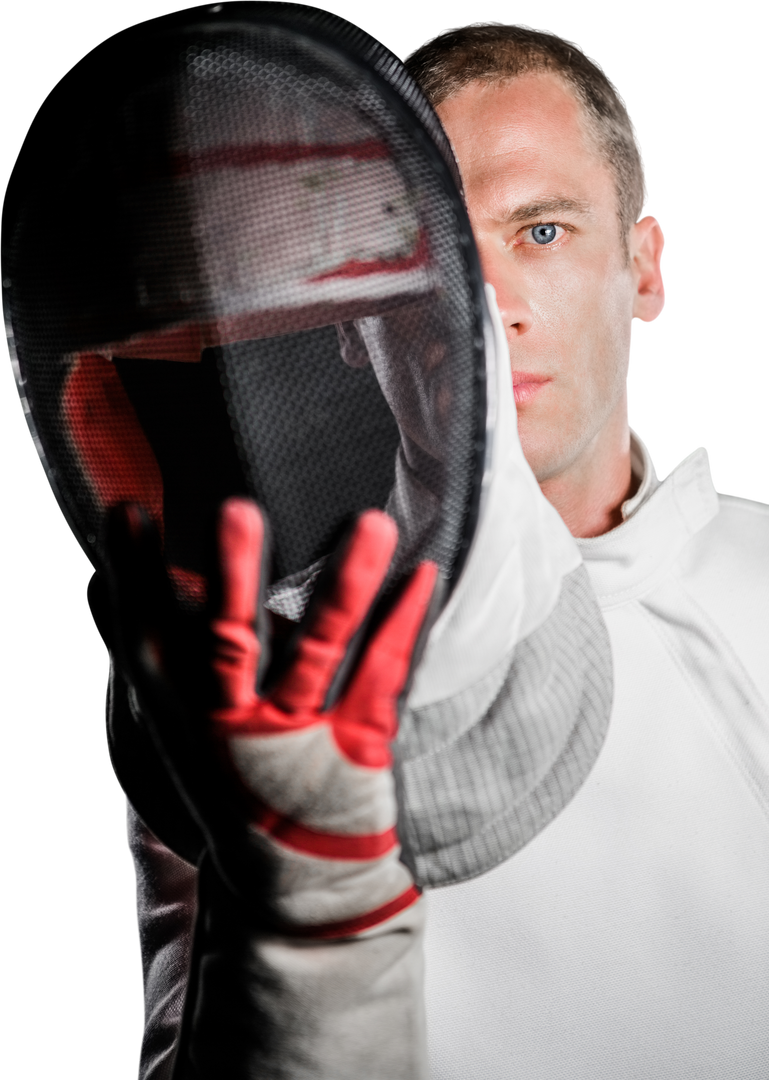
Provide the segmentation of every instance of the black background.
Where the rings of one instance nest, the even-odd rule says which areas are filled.
[[[13,797],[5,811],[6,976],[4,983],[16,995],[10,1042],[25,1041],[26,1073],[43,1076],[51,1069],[75,1068],[79,1077],[131,1078],[139,1019],[130,872],[121,839],[122,809],[105,757],[100,720],[105,661],[82,601],[87,570],[45,487],[16,406],[9,378],[0,394],[8,448],[3,457],[5,632],[4,666],[5,788]],[[447,4],[435,17],[419,13],[426,5],[339,3],[336,7],[404,53],[439,27],[480,17],[522,18],[574,37],[603,62],[630,102],[646,147],[652,195],[649,210],[663,220],[670,243],[665,263],[671,304],[658,326],[637,328],[632,390],[633,423],[646,436],[663,474],[694,445],[711,447],[718,487],[769,500],[769,483],[763,466],[764,436],[765,303],[759,293],[766,225],[754,203],[763,186],[751,149],[760,114],[743,49],[753,31],[738,19],[698,25],[639,16],[604,19],[551,5]],[[68,4],[27,4],[3,17],[3,204],[5,237],[29,182],[40,120],[61,73],[112,29],[179,4],[117,1],[91,11]]]

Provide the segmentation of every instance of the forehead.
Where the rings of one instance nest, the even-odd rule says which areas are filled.
[[[564,80],[552,73],[530,73],[502,82],[477,81],[469,84],[438,107],[438,112],[457,155],[469,202],[482,204],[492,215],[498,202],[500,212],[507,212],[512,188],[517,199],[526,203],[546,196],[568,198],[599,207],[608,200],[614,210],[615,197],[612,172],[599,153],[582,106]]]

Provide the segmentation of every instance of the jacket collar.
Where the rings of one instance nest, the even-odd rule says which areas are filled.
[[[706,450],[700,448],[683,461],[661,484],[657,478],[649,454],[642,442],[633,434],[631,448],[634,472],[642,478],[637,493],[623,504],[623,523],[605,535],[577,541],[601,607],[605,609],[636,599],[654,587],[668,572],[688,541],[718,513],[718,497],[713,486]]]

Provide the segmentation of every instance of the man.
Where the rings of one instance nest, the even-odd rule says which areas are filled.
[[[769,891],[769,682],[766,665],[769,527],[767,507],[715,495],[704,450],[694,453],[660,485],[645,447],[629,432],[625,388],[632,317],[653,320],[662,309],[661,230],[653,217],[638,219],[643,199],[642,169],[625,108],[602,73],[573,46],[550,35],[495,24],[450,32],[421,48],[407,62],[437,109],[457,156],[486,278],[494,285],[508,339],[522,447],[543,491],[576,537],[611,636],[615,671],[614,707],[607,742],[589,779],[570,805],[524,850],[483,877],[429,894],[426,991],[432,1077],[451,1078],[714,1077],[765,1077],[769,1055],[765,1019],[769,942],[765,914]]]
[[[588,1034],[588,1054],[580,1061],[574,1055],[579,1048],[579,1040],[564,1037],[564,1027],[569,1037],[569,1029],[579,1029],[583,1017],[575,1017],[574,1001],[578,994],[584,995],[584,984],[580,987],[575,978],[585,958],[580,954],[569,958],[567,947],[571,936],[591,933],[589,921],[580,912],[577,920],[574,916],[574,909],[579,909],[578,901],[582,899],[587,907],[596,897],[597,889],[585,889],[581,882],[603,879],[606,866],[597,859],[589,843],[582,839],[577,827],[577,843],[571,842],[571,848],[575,848],[580,863],[577,867],[565,865],[564,855],[569,855],[569,843],[575,836],[574,832],[568,834],[565,843],[562,836],[561,847],[548,850],[547,858],[551,863],[552,877],[548,878],[538,865],[528,879],[528,892],[524,891],[527,883],[524,871],[521,882],[516,881],[510,889],[503,878],[501,891],[498,887],[500,875],[526,860],[531,852],[541,851],[544,844],[554,835],[560,822],[556,821],[521,854],[477,882],[478,887],[459,885],[430,895],[430,923],[428,949],[428,1005],[431,1023],[433,1054],[433,1071],[435,1076],[509,1076],[518,1071],[527,1076],[537,1076],[536,1068],[540,1068],[540,1075],[599,1075],[603,1071],[606,1076],[632,1075],[632,1068],[641,1075],[666,1075],[670,1065],[671,1075],[682,1075],[682,1068],[675,1057],[676,1041],[654,1031],[651,1037],[653,1044],[646,1057],[642,1046],[639,1064],[637,1056],[628,1068],[619,1054],[617,1045],[610,1045],[608,1057],[602,1044],[608,1027],[606,1002],[597,1001],[586,994],[585,1009],[593,1019],[591,1024],[582,1025]],[[530,461],[544,487],[550,480],[570,470],[570,474],[584,481],[584,488],[595,494],[595,477],[600,474],[598,455],[594,457],[591,469],[591,454],[584,455],[584,448],[594,442],[603,446],[603,440],[594,436],[611,427],[608,416],[592,431],[572,430],[564,442],[566,446],[561,448],[561,460],[551,463],[552,477],[547,475],[547,461],[543,473],[534,459],[535,441],[528,444],[527,416],[536,417],[534,410],[526,408],[529,403],[535,403],[552,386],[555,390],[558,380],[565,381],[566,375],[557,365],[557,349],[548,356],[549,363],[537,366],[533,359],[527,367],[513,363],[514,370],[532,375],[547,375],[552,378],[549,386],[538,392],[531,390],[535,380],[522,380],[522,385],[528,381],[528,389],[521,389],[517,394],[520,413],[518,420],[527,454],[531,455]],[[578,537],[586,534],[582,529],[591,529],[593,536],[599,537],[613,522],[601,524],[601,514],[606,511],[616,514],[619,506],[619,514],[630,515],[635,507],[622,502],[625,494],[630,494],[632,482],[621,464],[617,471],[610,470],[609,482],[597,502],[596,515],[588,515],[594,523],[594,532],[589,525],[579,524],[579,515],[571,515],[567,498],[557,503],[558,494],[557,485],[552,485],[552,497],[549,491],[545,492]],[[508,301],[504,295],[504,284],[508,277],[503,273],[495,274],[492,266],[486,273],[496,286],[505,321],[511,331],[511,347],[527,333],[531,341],[537,326],[552,324],[554,305],[550,307],[540,299],[548,296],[548,289],[544,288],[536,296],[523,296],[532,312],[529,326],[519,311],[508,314]],[[751,1044],[751,1030],[746,1031],[737,1024],[737,1036],[731,1044],[718,1040],[719,1031],[716,1036],[716,1044],[706,1043],[707,1067],[713,1062],[711,1076],[726,1076],[730,1075],[724,1066],[734,1045],[742,1043],[743,1060],[738,1062],[739,1075],[746,1075],[744,1070],[753,1068],[753,1075],[759,1075],[766,1059],[755,1056],[762,1051],[758,1035]],[[564,236],[558,229],[568,232],[570,226],[579,227],[560,212],[554,222],[547,219],[523,221],[520,227],[529,233],[520,247],[543,241],[542,247],[557,246]],[[605,404],[605,397],[610,397],[623,383],[612,382],[610,362],[606,364],[606,369],[599,373],[603,378],[590,378],[594,374],[588,362],[593,359],[593,352],[589,350],[585,352],[585,387],[595,392],[592,401],[584,401],[580,414],[583,418],[592,416],[594,403]],[[598,978],[618,974],[634,994],[639,981],[628,978],[615,960],[618,951],[609,949],[608,964],[597,960],[591,955],[586,962],[588,980],[598,972]],[[609,339],[605,352],[601,354],[603,360],[622,359],[622,380],[626,378],[628,353],[622,351],[622,332],[618,336],[619,340],[611,340],[611,331],[617,327],[607,319],[606,335]],[[635,479],[636,497],[644,498],[653,482],[653,473],[641,455]],[[468,981],[468,973],[460,968],[463,948],[468,949],[472,959],[471,968],[476,967],[479,986],[473,986]],[[601,828],[609,817],[602,807],[603,813],[597,815],[597,825],[589,831],[598,838],[598,847],[603,843]],[[602,291],[593,292],[593,305],[587,309],[592,316],[596,307],[601,311],[606,299]],[[441,1000],[441,980],[447,971],[448,984],[454,993],[449,1000]],[[643,843],[628,843],[628,859],[631,865],[637,860],[637,851],[644,848]],[[652,767],[648,774],[653,774],[665,752],[652,745]],[[753,1003],[753,1012],[747,1014],[747,1020],[757,1030],[755,1002],[761,999],[752,989],[750,999]],[[457,148],[461,165],[464,155],[458,145],[461,141],[459,135],[451,134],[451,118],[445,118],[445,122]],[[551,434],[559,435],[570,415],[565,412],[558,424],[552,423]],[[621,313],[622,301],[629,299],[619,286],[613,296]],[[473,922],[487,931],[482,940],[473,940]],[[617,1012],[621,1021],[630,1014],[625,1002],[619,1000]],[[693,1041],[684,1039],[683,1060],[688,1064]],[[597,284],[593,278],[601,278],[601,274],[585,273],[581,285]],[[537,924],[534,918],[538,913],[538,904],[543,913],[550,913],[550,921]],[[616,266],[608,259],[604,265],[605,279],[609,281]],[[702,1075],[702,1062],[698,1059],[690,1065],[691,1075]],[[594,878],[585,878],[584,861],[595,864]],[[488,962],[489,950],[501,959],[501,971]],[[576,800],[575,805],[565,811],[563,821],[574,821],[574,815],[568,816],[571,808],[580,813],[580,802]],[[493,983],[494,994],[490,1001],[484,997],[484,983]],[[668,969],[657,967],[659,956],[653,956],[651,966],[656,972],[663,971],[666,979]],[[631,939],[630,948],[625,950],[625,956],[638,951],[638,939]],[[666,1023],[672,1023],[671,1016],[677,1019],[678,1013],[662,1008]],[[522,928],[517,940],[509,941],[511,926]],[[598,916],[602,931],[607,926],[606,913],[603,909]],[[583,824],[586,815],[590,820],[593,807],[589,806],[588,811],[578,818],[578,825]],[[525,948],[531,939],[542,942],[542,948],[538,954],[537,946]],[[492,260],[486,254],[482,236],[478,234],[487,267]],[[617,685],[621,690],[624,671],[618,665]],[[473,186],[468,182],[468,197],[473,214]],[[499,1027],[489,1029],[488,1020],[495,1017],[500,1020]],[[459,1046],[450,1042],[451,1028],[455,1029]],[[514,909],[511,905],[511,896],[522,898]],[[634,1053],[638,1053],[638,1038],[634,1040],[630,1048]],[[613,720],[612,737],[620,713],[617,709]],[[617,985],[610,985],[607,998],[616,993]],[[510,974],[517,976],[518,984],[510,986]],[[608,215],[612,222],[617,208],[612,206]],[[556,345],[564,346],[564,339],[555,335]],[[607,343],[596,333],[593,343]],[[515,1026],[516,1014],[523,1016],[523,1022]],[[619,894],[616,890],[608,896],[609,903]],[[576,462],[582,462],[584,468],[570,469]],[[570,349],[576,342],[569,337],[566,342]],[[556,1001],[558,993],[563,993],[565,1001]],[[595,945],[597,934],[593,932],[590,944]],[[605,552],[598,545],[597,554],[600,558]],[[648,935],[639,942],[642,947],[649,939]],[[558,905],[559,894],[563,895],[563,906]],[[527,996],[530,1000],[528,1014],[525,1010]],[[572,296],[572,311],[579,297],[578,293],[576,300]],[[761,957],[757,949],[756,971]],[[639,1027],[648,1022],[642,1015]],[[475,228],[480,234],[483,226],[482,222]],[[617,346],[617,355],[612,353],[611,345]],[[609,246],[605,254],[611,256],[613,249]],[[633,462],[632,451],[625,464]],[[612,464],[616,461],[607,453],[606,457]],[[578,924],[575,934],[571,934],[576,920]],[[541,111],[537,117],[538,123],[544,118]],[[592,264],[593,269],[602,265],[598,261]],[[646,907],[646,914],[653,909],[653,904]],[[642,686],[639,690],[646,691],[648,696],[648,686]],[[538,884],[543,895],[536,895]],[[592,549],[583,547],[583,555]],[[684,911],[688,914],[690,907],[687,903]],[[535,234],[537,224],[541,225],[540,231]],[[508,977],[508,984],[504,983],[502,976]],[[637,293],[635,282],[631,293]],[[646,840],[646,849],[653,848]],[[619,900],[626,900],[626,896],[620,895]],[[642,554],[646,554],[648,549],[644,546]],[[598,788],[605,782],[598,780]],[[541,982],[537,985],[537,978],[541,975]],[[712,1026],[710,1015],[706,1021]],[[580,387],[571,391],[578,394]],[[637,886],[637,881],[631,881],[632,886]],[[558,929],[562,935],[560,940],[557,934]],[[617,458],[624,457],[621,450]],[[610,1020],[615,1021],[617,1017],[612,1015]],[[685,522],[690,525],[690,515]],[[537,428],[532,424],[535,436]],[[488,886],[488,891],[484,892],[484,885]],[[598,214],[603,207],[597,206]],[[759,538],[767,536],[765,531]],[[643,521],[639,515],[636,521]],[[700,1018],[694,1015],[694,1022]],[[730,1024],[735,1017],[729,1017]],[[607,745],[607,753],[612,744]],[[676,771],[675,780],[679,779]],[[755,945],[755,934],[752,940]],[[544,1002],[544,1013],[541,1008]]]

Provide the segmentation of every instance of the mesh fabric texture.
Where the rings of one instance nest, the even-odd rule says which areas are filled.
[[[396,59],[364,33],[326,13],[292,4],[232,3],[180,12],[124,31],[92,52],[57,86],[37,116],[17,163],[4,207],[3,255],[6,313],[18,378],[38,447],[65,514],[98,570],[106,568],[101,539],[105,510],[121,500],[142,502],[158,525],[179,594],[194,601],[203,598],[206,541],[214,508],[228,495],[248,493],[265,506],[273,526],[274,559],[273,608],[294,618],[302,613],[318,566],[349,517],[372,505],[402,512],[401,542],[394,577],[431,556],[451,581],[459,571],[475,525],[483,460],[485,405],[481,278],[450,148],[431,109]],[[407,478],[408,496],[395,492],[399,476]]]

